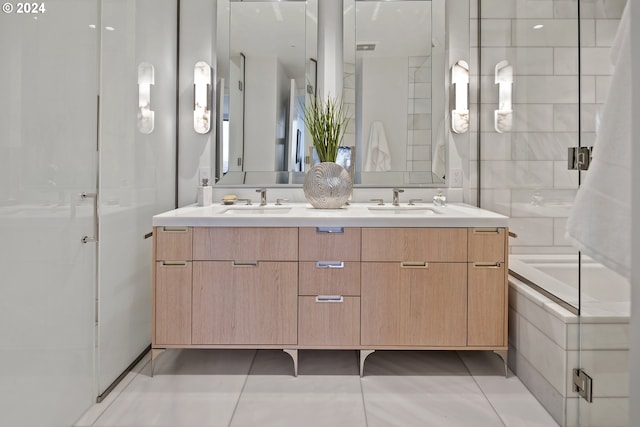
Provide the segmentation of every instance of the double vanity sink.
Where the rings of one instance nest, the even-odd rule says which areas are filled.
[[[468,205],[460,204],[451,204],[444,206],[422,203],[413,205],[403,204],[396,206],[389,204],[380,205],[372,203],[354,203],[339,209],[317,209],[306,203],[269,204],[262,206],[257,204],[247,205],[240,204],[226,205],[220,203],[204,207],[189,206],[154,216],[153,226],[191,225],[196,226],[316,226],[325,225],[391,227],[401,226],[420,227],[505,227],[507,218],[501,215]]]
[[[154,216],[154,248],[152,362],[166,348],[229,348],[280,349],[292,356],[296,375],[299,349],[339,349],[360,351],[360,374],[363,375],[365,357],[377,350],[492,350],[506,360],[507,344],[507,217],[466,205],[398,204],[354,203],[340,209],[316,209],[305,203],[189,206]]]
[[[373,215],[416,215],[441,214],[443,213],[432,208],[428,207],[406,206],[408,207],[384,206],[368,207],[366,213]],[[231,215],[277,215],[292,214],[292,208],[290,207],[277,206],[269,207],[238,206],[221,210],[220,214]]]

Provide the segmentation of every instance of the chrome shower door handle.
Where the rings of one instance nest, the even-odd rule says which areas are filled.
[[[94,230],[93,237],[87,236],[86,235],[81,239],[82,243],[98,242],[98,232],[99,228],[98,223],[98,193],[90,193],[84,192],[80,195],[83,200],[89,198],[93,198],[93,212]]]

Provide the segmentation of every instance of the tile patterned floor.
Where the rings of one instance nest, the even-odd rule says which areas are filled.
[[[378,351],[367,358],[364,379],[358,376],[358,354],[354,351],[317,351],[307,350],[299,352],[299,377],[292,377],[293,366],[289,355],[277,350],[168,350],[156,360],[155,375],[151,377],[148,355],[102,403],[95,405],[76,423],[76,427],[138,427],[279,426],[410,427],[414,426],[427,427],[558,426],[551,417],[512,373],[505,379],[502,361],[491,352],[471,351]]]

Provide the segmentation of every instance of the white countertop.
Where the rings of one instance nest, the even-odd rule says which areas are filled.
[[[508,217],[466,204],[449,204],[444,207],[437,207],[430,203],[421,203],[411,207],[404,203],[399,208],[387,203],[383,206],[378,206],[373,203],[354,203],[340,209],[317,209],[306,203],[286,203],[281,206],[271,204],[262,207],[257,204],[249,205],[224,205],[218,203],[205,207],[192,205],[163,213],[153,217],[153,226],[186,226],[203,227],[232,226],[255,227],[426,227],[507,227]]]

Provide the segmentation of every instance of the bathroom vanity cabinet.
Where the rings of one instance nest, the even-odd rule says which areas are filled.
[[[278,348],[292,355],[297,375],[297,349],[361,349],[361,374],[366,356],[376,350],[391,349],[476,349],[493,350],[506,360],[507,341],[507,229],[503,227],[411,227],[213,226],[192,225],[184,227],[154,226],[153,327],[152,360],[165,348]]]

